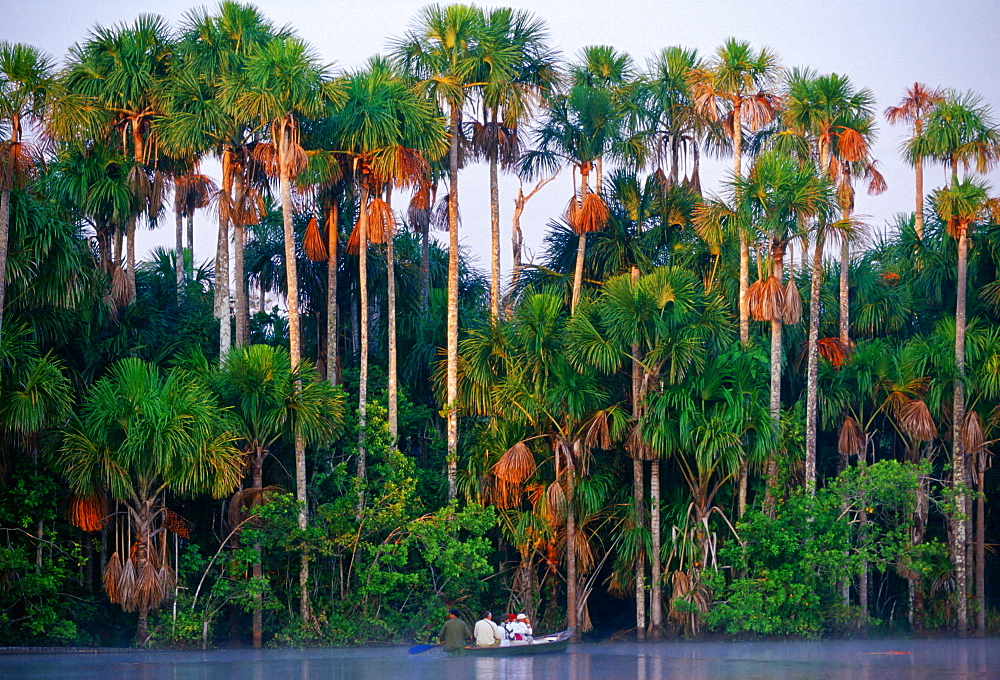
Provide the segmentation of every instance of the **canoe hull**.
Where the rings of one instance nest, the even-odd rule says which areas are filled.
[[[538,637],[530,644],[521,644],[502,647],[486,647],[470,646],[448,651],[449,656],[462,656],[502,658],[531,655],[565,652],[572,634],[571,629],[549,635]]]

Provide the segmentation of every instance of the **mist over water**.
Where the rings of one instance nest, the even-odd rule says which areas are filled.
[[[505,659],[447,658],[439,649],[409,657],[406,648],[346,648],[291,650],[224,650],[201,652],[143,652],[20,653],[0,656],[0,678],[80,680],[98,678],[105,680],[342,680],[581,680],[592,679],[651,680],[665,678],[672,680],[1000,680],[1000,639],[970,640],[897,640],[704,643],[692,642],[644,644],[618,643],[571,645],[569,653]]]

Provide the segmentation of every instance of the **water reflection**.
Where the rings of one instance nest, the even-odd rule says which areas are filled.
[[[859,641],[724,643],[588,644],[571,646],[568,653],[514,658],[448,658],[438,650],[410,657],[402,648],[385,648],[240,651],[17,654],[0,657],[0,679],[88,680],[97,677],[107,680],[127,679],[220,680],[237,677],[252,680],[474,680],[579,680],[611,678],[617,680],[798,680],[805,677],[814,680],[968,680],[998,677],[1000,666],[1000,645],[997,640],[869,640]]]

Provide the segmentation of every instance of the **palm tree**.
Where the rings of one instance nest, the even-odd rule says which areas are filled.
[[[241,461],[223,415],[208,390],[178,368],[164,376],[154,367],[138,359],[124,359],[92,387],[79,418],[66,435],[56,460],[74,492],[87,496],[105,487],[113,498],[125,508],[131,544],[122,544],[109,560],[103,577],[110,599],[128,611],[138,611],[136,642],[146,644],[148,613],[160,605],[173,588],[176,577],[167,554],[164,495],[168,491],[182,496],[208,493],[221,498],[239,485]]]
[[[662,633],[660,552],[660,475],[658,455],[642,432],[642,423],[648,407],[647,396],[659,384],[677,384],[691,370],[702,366],[712,337],[724,331],[725,325],[718,299],[699,290],[693,274],[674,267],[661,267],[642,277],[637,270],[605,280],[598,302],[568,323],[570,359],[577,364],[593,366],[605,374],[614,374],[627,360],[632,370],[632,431],[625,446],[633,461],[636,521],[642,521],[643,461],[652,460],[650,483],[650,523],[652,539],[651,552],[650,632],[655,639]],[[637,624],[640,640],[645,638],[643,568],[641,560],[636,569]]]
[[[460,145],[463,110],[470,96],[481,84],[477,79],[483,71],[487,56],[481,44],[484,37],[484,13],[475,6],[455,4],[445,6],[428,5],[419,12],[406,36],[395,43],[394,52],[404,71],[418,82],[433,100],[447,109],[450,136],[448,212],[449,254],[447,297],[447,344],[448,372],[445,408],[447,415],[447,471],[449,500],[457,498],[458,414],[455,404],[458,397],[458,318],[459,296],[459,200],[458,185],[460,162]]]
[[[160,16],[142,15],[131,26],[119,25],[110,29],[97,26],[86,43],[71,47],[69,65],[62,78],[66,94],[54,112],[50,125],[61,140],[70,141],[78,139],[81,128],[114,144],[130,161],[128,180],[134,203],[125,227],[127,243],[126,260],[127,298],[130,302],[135,297],[135,231],[137,221],[143,214],[153,223],[163,208],[164,177],[157,167],[158,138],[154,123],[162,110],[162,94],[170,77],[175,46],[172,31]]]
[[[659,170],[665,160],[669,160],[669,174],[666,179],[672,186],[679,182],[682,148],[690,146],[696,160],[689,179],[690,184],[700,193],[698,154],[702,122],[696,111],[689,82],[692,70],[698,67],[699,58],[696,50],[675,46],[663,49],[648,65],[646,71],[640,78],[638,97],[643,103],[640,109],[648,115],[655,151],[653,155],[655,166]]]
[[[259,221],[263,209],[260,195],[263,183],[260,170],[250,153],[257,140],[255,126],[232,107],[233,98],[225,93],[240,87],[240,78],[252,53],[273,37],[290,35],[287,29],[277,29],[254,7],[227,0],[220,3],[215,15],[204,9],[194,10],[186,15],[178,48],[174,73],[164,92],[165,115],[156,120],[163,146],[170,152],[193,161],[213,152],[221,163],[221,190],[217,195],[219,221],[215,265],[215,313],[220,322],[220,356],[224,356],[234,341],[231,335],[230,266],[230,240],[233,245],[233,274],[236,332],[235,343],[238,347],[246,342],[248,306],[244,265],[245,227]],[[188,213],[190,242],[192,213]]]
[[[790,132],[807,140],[818,162],[820,175],[830,178],[836,175],[842,163],[858,163],[868,158],[868,143],[866,137],[872,117],[871,110],[873,95],[868,89],[856,90],[847,77],[836,74],[816,76],[807,71],[795,71],[790,76],[783,123]],[[809,318],[806,421],[806,488],[809,493],[814,493],[816,481],[816,441],[818,390],[818,357],[820,301],[820,290],[822,279],[822,256],[828,224],[820,223],[816,230],[809,306],[810,314]],[[850,225],[840,225],[846,230]]]
[[[689,81],[696,108],[706,120],[723,123],[723,128],[732,141],[734,161],[734,178],[742,177],[743,125],[752,131],[757,130],[774,118],[781,104],[775,90],[781,70],[777,55],[765,47],[755,51],[748,43],[729,38],[718,49],[715,54],[704,66],[690,70]],[[749,251],[747,242],[741,233],[740,248],[739,308],[740,338],[743,345],[749,344],[749,315],[746,298],[749,285]]]
[[[568,222],[578,237],[578,243],[571,298],[571,309],[575,309],[580,299],[584,269],[587,234],[603,229],[607,216],[607,207],[601,196],[590,189],[588,179],[599,159],[616,149],[623,121],[621,109],[610,91],[577,84],[567,95],[558,95],[552,98],[542,120],[534,132],[535,148],[524,154],[520,162],[522,175],[531,176],[541,172],[554,172],[564,163],[570,164],[580,175],[579,191],[575,191],[567,212]]]
[[[306,166],[306,153],[300,145],[299,121],[301,117],[316,116],[324,111],[337,92],[317,57],[305,43],[294,37],[277,36],[270,39],[249,56],[237,83],[228,83],[225,91],[231,110],[240,111],[246,124],[266,128],[271,144],[257,146],[258,159],[270,176],[278,178],[283,222],[290,356],[292,371],[297,370],[301,362],[301,346],[295,240],[292,219],[291,181]],[[296,484],[296,497],[299,503],[299,526],[304,530],[308,523],[306,489],[305,442],[300,433],[295,436]],[[300,574],[300,615],[304,625],[310,620],[308,585],[308,556],[302,553]]]
[[[436,113],[432,102],[407,85],[389,62],[376,58],[363,70],[350,75],[345,86],[346,99],[340,112],[331,120],[330,142],[337,150],[350,158],[355,169],[359,198],[358,220],[348,242],[348,251],[358,253],[361,342],[359,390],[359,443],[357,465],[359,485],[359,516],[364,507],[365,461],[365,432],[369,355],[369,302],[367,257],[368,243],[386,243],[390,308],[388,312],[390,355],[389,396],[389,416],[392,444],[396,443],[398,424],[396,363],[395,280],[392,245],[395,221],[388,203],[378,196],[383,187],[418,185],[428,169],[421,151],[433,158],[444,154],[446,142],[443,121]]]
[[[231,504],[245,510],[264,504],[263,464],[272,447],[279,439],[300,436],[308,444],[318,444],[329,440],[340,429],[344,419],[344,398],[342,393],[328,382],[317,379],[308,363],[304,362],[293,372],[286,350],[263,345],[235,348],[225,357],[221,370],[211,376],[212,387],[223,406],[229,409],[234,435],[250,469],[251,487],[237,492]],[[255,592],[252,630],[254,648],[260,648],[262,641],[262,613],[260,592]],[[256,556],[251,575],[256,579],[262,578],[260,542],[254,545]]]
[[[11,191],[24,186],[31,178],[42,159],[39,146],[24,139],[26,129],[41,122],[45,108],[47,95],[52,85],[52,65],[48,57],[33,47],[27,45],[2,41],[0,45],[0,129],[9,131],[9,138],[0,142],[0,336],[2,336],[3,326],[10,217]]]
[[[557,84],[556,55],[547,43],[548,35],[544,22],[525,10],[499,8],[485,12],[483,32],[483,51],[490,56],[485,61],[488,70],[480,76],[482,83],[482,120],[473,120],[471,139],[474,151],[488,160],[490,171],[491,232],[491,312],[494,319],[499,318],[500,296],[500,228],[498,168],[512,170],[522,150],[519,129],[531,116],[535,107]]]
[[[889,107],[885,111],[886,120],[893,125],[900,123],[907,122],[912,124],[911,140],[921,136],[923,131],[926,116],[943,97],[943,93],[940,89],[930,90],[923,84],[918,82],[904,92],[904,96],[898,105]],[[916,192],[915,197],[915,227],[918,239],[922,240],[924,219],[923,156],[919,154],[909,156],[908,160],[913,164],[915,171]]]
[[[935,192],[931,198],[936,212],[946,224],[948,234],[958,241],[957,283],[955,318],[955,373],[952,410],[953,484],[956,491],[955,504],[958,509],[952,519],[953,524],[951,558],[955,569],[956,589],[958,594],[957,615],[957,628],[960,636],[967,632],[967,593],[965,490],[968,468],[963,437],[966,421],[965,385],[966,379],[966,302],[969,231],[992,213],[995,220],[1000,213],[1000,202],[988,198],[989,187],[983,182],[968,178],[958,183],[954,178],[952,185]]]

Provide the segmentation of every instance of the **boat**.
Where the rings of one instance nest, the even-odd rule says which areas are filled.
[[[572,628],[563,631],[547,635],[534,637],[530,643],[512,644],[508,646],[482,647],[473,645],[455,649],[447,652],[449,656],[495,657],[500,658],[529,655],[565,652],[572,634]]]

